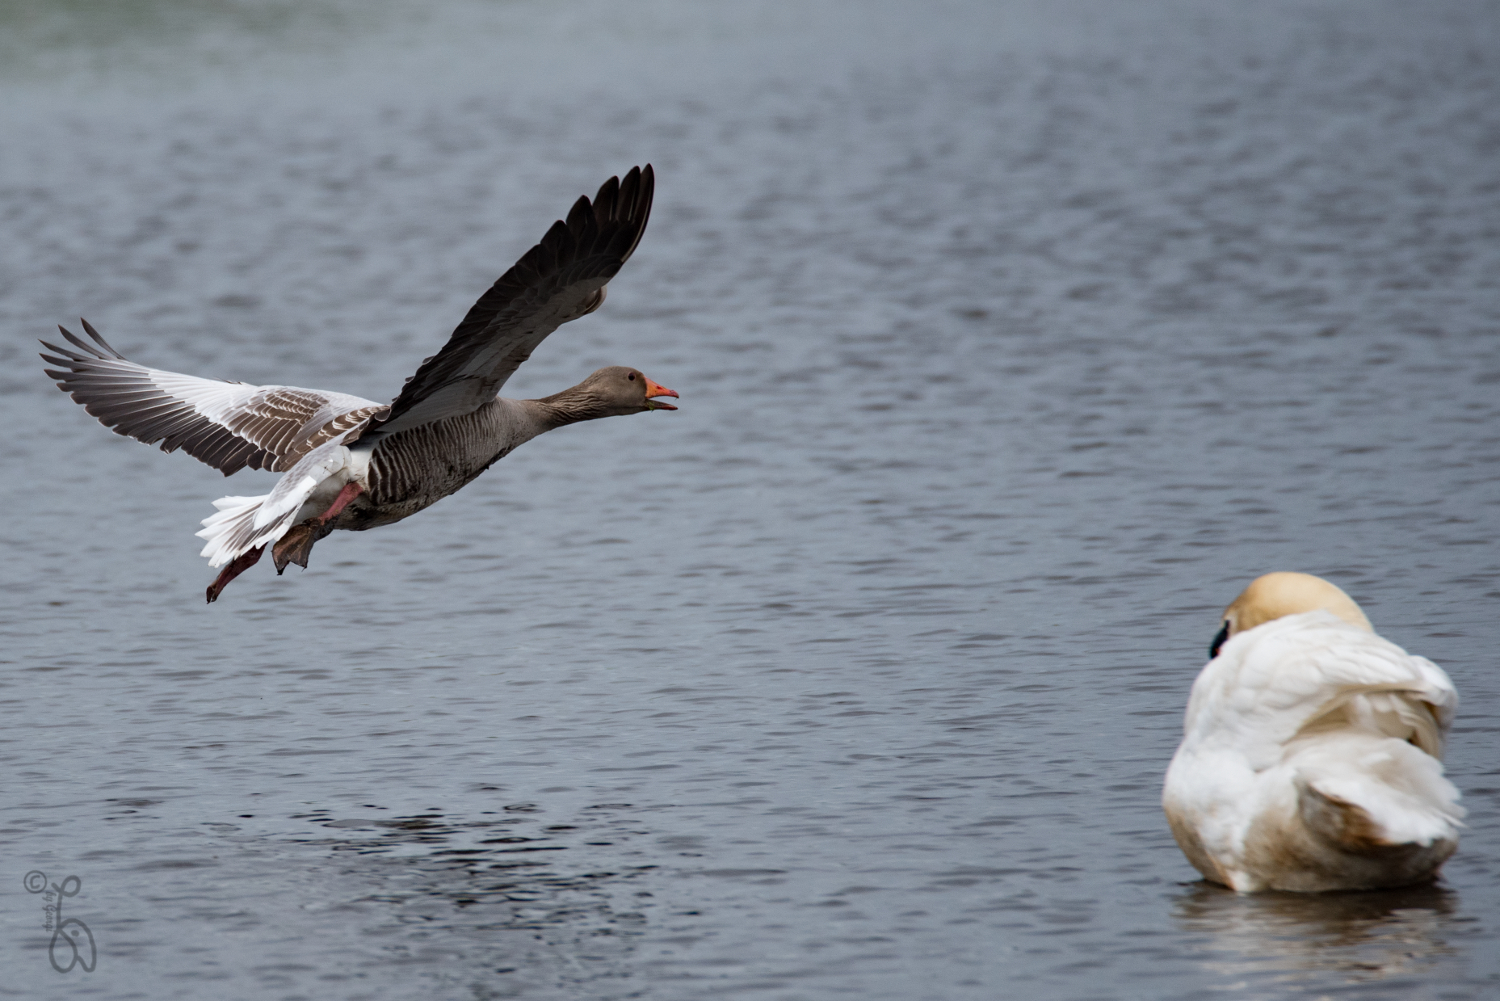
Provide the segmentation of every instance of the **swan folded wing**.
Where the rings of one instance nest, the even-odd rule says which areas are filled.
[[[593,201],[581,196],[564,221],[559,221],[475,303],[441,351],[425,360],[392,403],[389,415],[373,420],[368,434],[382,436],[440,419],[469,413],[493,399],[509,377],[548,335],[564,323],[590,313],[603,302],[606,284],[632,255],[647,225],[654,191],[654,173],[650,166],[632,169],[622,181],[612,177],[599,190]]]
[[[1446,674],[1429,660],[1409,654],[1383,638],[1348,625],[1321,611],[1287,617],[1242,635],[1247,642],[1225,651],[1238,659],[1219,694],[1219,719],[1239,719],[1247,730],[1257,731],[1268,750],[1300,736],[1348,727],[1408,740],[1435,757],[1441,757],[1443,736],[1457,707],[1457,694]]]
[[[354,396],[288,386],[257,386],[192,376],[144,367],[119,355],[86,320],[83,327],[94,343],[87,342],[60,327],[73,349],[42,342],[52,354],[42,354],[43,359],[58,368],[45,370],[77,402],[115,432],[171,452],[179,449],[229,475],[245,467],[284,472],[309,452],[335,436],[358,432],[370,418],[384,413],[389,407]]]

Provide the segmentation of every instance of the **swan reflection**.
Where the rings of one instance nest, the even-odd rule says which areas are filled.
[[[1174,905],[1174,916],[1179,926],[1201,944],[1206,968],[1231,980],[1223,989],[1253,992],[1255,988],[1315,982],[1348,983],[1379,981],[1418,974],[1458,952],[1447,943],[1459,896],[1436,884],[1385,891],[1316,894],[1269,893],[1241,895],[1207,882],[1195,884]]]

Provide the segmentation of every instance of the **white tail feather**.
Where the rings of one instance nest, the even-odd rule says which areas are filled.
[[[209,559],[210,567],[219,567],[231,561],[243,553],[280,537],[290,525],[276,524],[264,530],[258,530],[254,523],[262,504],[270,495],[252,497],[229,496],[213,501],[219,512],[202,521],[204,529],[195,534],[208,541],[200,555]]]
[[[261,498],[253,522],[255,529],[263,529],[298,511],[307,499],[330,474],[342,466],[342,461],[324,464],[333,467],[328,469],[317,467],[295,478],[289,472],[271,493]]]
[[[307,513],[302,510],[316,492],[331,481],[335,493],[346,479],[337,475],[350,469],[351,453],[342,443],[347,431],[310,452],[279,480],[270,494],[254,497],[226,497],[213,501],[219,512],[203,521],[204,529],[195,534],[208,541],[200,555],[209,559],[211,568],[224,565],[244,553],[278,540]],[[331,495],[324,503],[333,501]]]
[[[1327,741],[1297,756],[1297,781],[1323,796],[1361,808],[1387,844],[1430,844],[1437,840],[1457,840],[1465,811],[1459,803],[1459,792],[1444,776],[1440,761],[1403,740],[1352,734]]]

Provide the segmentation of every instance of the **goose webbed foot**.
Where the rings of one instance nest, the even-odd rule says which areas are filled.
[[[273,557],[277,574],[281,575],[289,564],[295,563],[305,569],[308,565],[311,551],[315,543],[330,531],[313,518],[292,528],[273,546]]]
[[[240,555],[223,568],[215,580],[207,589],[207,602],[212,603],[216,601],[223,590],[233,579],[258,562],[264,551],[265,546],[259,546]]]
[[[330,506],[319,516],[307,520],[291,528],[273,547],[273,558],[278,575],[282,574],[288,564],[295,563],[306,570],[313,544],[333,531],[330,523],[351,501],[363,492],[362,485],[352,481],[345,484]]]

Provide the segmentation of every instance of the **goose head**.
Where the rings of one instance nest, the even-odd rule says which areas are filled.
[[[655,410],[676,410],[676,406],[660,401],[664,397],[678,398],[678,393],[659,385],[636,369],[624,366],[609,366],[595,371],[577,385],[540,401],[548,406],[560,423],[566,423]]]
[[[1314,575],[1294,572],[1273,572],[1255,579],[1224,611],[1220,630],[1211,644],[1210,657],[1217,657],[1221,647],[1230,637],[1282,617],[1321,609],[1330,612],[1344,621],[1370,632],[1374,631],[1370,622],[1358,605],[1340,588]]]

